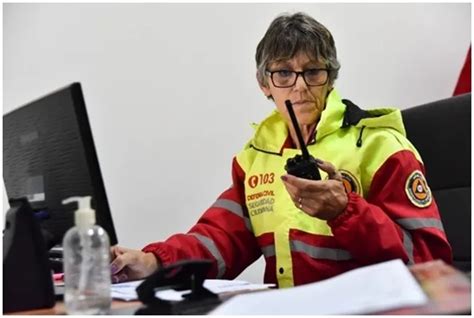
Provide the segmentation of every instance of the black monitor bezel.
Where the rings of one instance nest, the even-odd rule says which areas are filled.
[[[16,111],[30,106],[62,91],[69,91],[71,97],[73,102],[73,106],[78,125],[87,166],[90,174],[96,207],[100,214],[96,216],[96,220],[101,218],[102,222],[98,222],[108,233],[111,245],[116,245],[118,240],[108,201],[104,183],[96,150],[91,129],[81,85],[78,81],[62,88],[58,89],[47,95],[26,104],[4,115],[4,117]],[[5,186],[8,194],[7,184],[5,182]]]

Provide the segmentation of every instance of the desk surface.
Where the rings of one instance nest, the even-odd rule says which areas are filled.
[[[141,307],[141,302],[137,301],[125,302],[127,301],[112,300],[112,308],[110,314],[113,315],[119,315],[123,314],[130,315],[134,313],[137,309]],[[65,307],[63,301],[57,301],[55,306],[51,308],[25,311],[17,312],[11,314],[16,315],[62,315],[66,314]]]
[[[378,314],[408,315],[419,314],[471,314],[471,281],[467,276],[442,261],[432,261],[426,263],[410,266],[410,270],[430,299],[428,303],[422,306],[412,307],[380,312]],[[126,301],[113,300],[110,314],[115,315],[132,315],[142,304],[138,301],[124,302]],[[57,302],[54,308],[25,311],[14,313],[21,315],[60,315],[65,314],[65,309],[63,301]]]

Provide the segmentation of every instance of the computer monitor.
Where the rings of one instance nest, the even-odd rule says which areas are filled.
[[[96,223],[107,231],[112,246],[118,242],[105,190],[91,131],[80,83],[74,83],[25,105],[3,116],[3,175],[8,199],[26,197],[35,212],[35,216],[40,220],[40,226],[47,243],[48,248],[60,244],[66,231],[74,225],[74,212],[77,208],[76,204],[63,205],[62,200],[74,196],[92,196],[92,205],[96,212]]]

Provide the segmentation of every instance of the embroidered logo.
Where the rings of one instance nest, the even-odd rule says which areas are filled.
[[[258,182],[258,176],[254,175],[252,176],[248,179],[248,183],[251,188],[255,188],[257,186]]]
[[[247,206],[250,216],[256,216],[268,212],[273,212],[273,206],[275,201],[274,196],[274,190],[265,190],[260,192],[247,195]]]
[[[411,173],[406,182],[405,189],[407,195],[410,201],[416,206],[421,208],[429,206],[431,204],[432,200],[431,190],[430,189],[423,174],[420,171],[416,170]]]
[[[353,192],[355,193],[359,193],[360,187],[360,185],[358,181],[349,171],[345,170],[339,170],[342,176],[342,181],[344,186],[347,193]]]
[[[273,183],[275,178],[275,174],[273,173],[263,173],[265,174],[260,174],[252,175],[248,180],[248,184],[251,188],[255,188],[258,185],[268,184],[272,184]]]

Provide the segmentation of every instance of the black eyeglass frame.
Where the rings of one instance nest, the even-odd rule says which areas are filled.
[[[285,70],[283,69],[271,71],[267,69],[266,68],[265,72],[270,74],[270,77],[272,82],[275,87],[280,88],[287,88],[291,87],[295,85],[300,75],[302,76],[304,81],[307,86],[314,87],[322,86],[326,84],[329,80],[330,74],[330,69],[326,68],[311,68],[313,69],[309,69],[302,71],[297,71]],[[274,73],[281,72],[281,71],[285,71],[296,74],[295,80],[294,81],[291,85],[283,86],[276,85],[273,79],[273,77]],[[315,85],[309,85],[304,75],[305,73],[311,71],[326,71],[327,73],[327,77],[325,82],[321,84]]]

